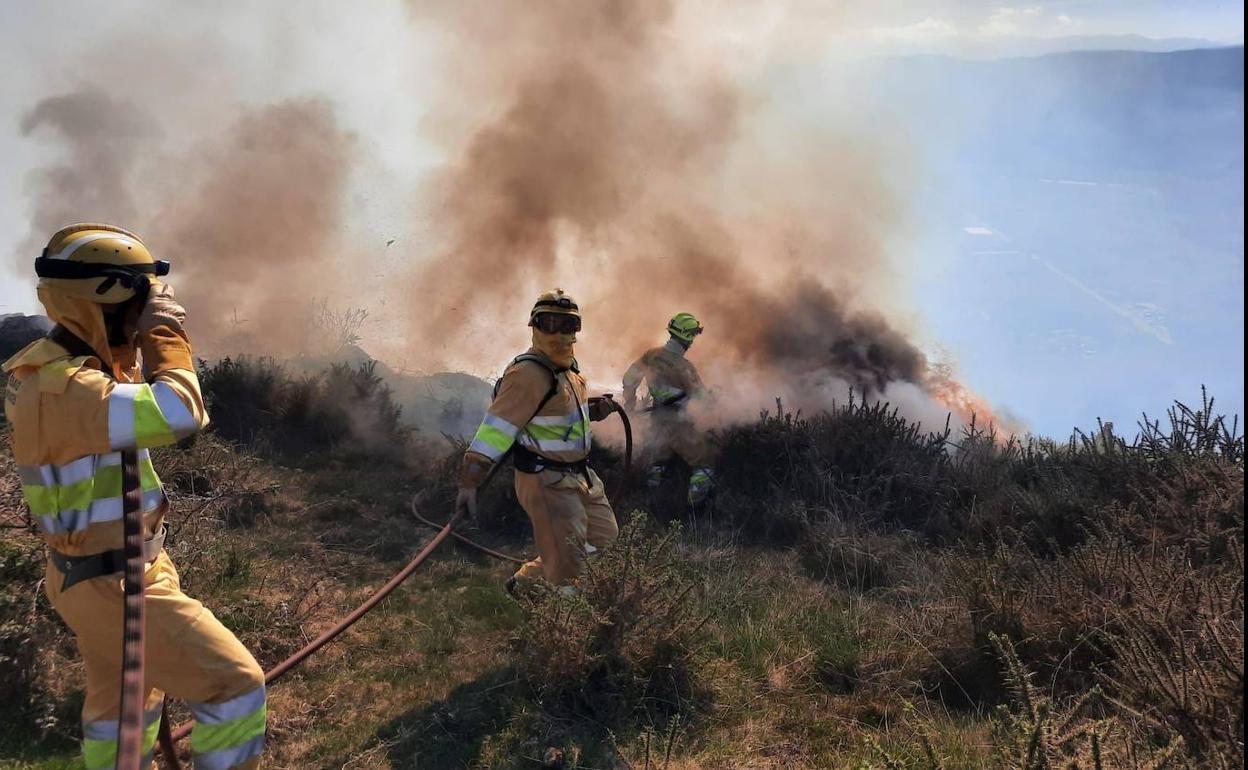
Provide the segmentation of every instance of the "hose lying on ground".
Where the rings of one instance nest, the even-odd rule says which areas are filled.
[[[434,551],[452,534],[454,525],[460,520],[460,514],[457,510],[452,517],[412,560],[366,600],[338,623],[264,674],[266,687],[297,666],[352,625],[379,603],[421,566]],[[172,732],[171,742],[180,741],[192,732],[195,723],[191,722],[180,726]],[[481,486],[488,483],[497,469],[498,463],[487,475]]]
[[[341,621],[280,663],[265,674],[265,685],[271,684],[297,666],[364,616],[410,576],[450,536],[493,557],[516,563],[524,563],[523,559],[512,557],[481,545],[453,531],[460,518],[460,511],[456,511],[448,522],[441,527],[420,515],[417,506],[422,494],[418,493],[412,497],[410,507],[417,520],[439,530],[432,540],[400,571]],[[161,750],[176,768],[177,762],[172,745],[186,737],[193,731],[194,723],[190,722],[180,726],[167,736],[161,735]],[[631,469],[633,442],[631,425],[623,408],[616,404],[615,409],[624,423],[626,442],[624,480]],[[481,485],[485,487],[503,464],[503,457],[491,467]]]

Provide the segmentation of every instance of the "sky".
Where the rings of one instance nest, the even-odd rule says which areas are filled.
[[[934,0],[883,0],[861,11],[863,28],[874,34],[895,34],[915,37],[1028,35],[1045,36],[1072,35],[1136,35],[1155,38],[1187,37],[1229,42],[1242,41],[1243,3],[1214,0],[1187,0],[1181,3],[1162,0],[1066,0],[1006,3],[989,0],[965,0],[953,3]]]
[[[1130,424],[1142,408],[1159,413],[1173,397],[1190,398],[1203,381],[1231,408],[1243,410],[1243,352],[1206,372],[1213,322],[1178,310],[1194,300],[1171,289],[1185,268],[1167,262],[1169,250],[1149,251],[1158,280],[1121,279],[1125,256],[1160,242],[1203,255],[1201,275],[1238,285],[1239,300],[1219,299],[1242,333],[1242,197],[1223,218],[1192,233],[1192,212],[1175,203],[1186,187],[1161,188],[1108,176],[1073,179],[1031,168],[1015,182],[1001,181],[1001,168],[962,148],[955,152],[916,137],[923,173],[906,203],[915,210],[911,229],[895,242],[908,276],[905,307],[924,344],[956,361],[970,386],[1035,430],[1059,436],[1100,416]],[[433,81],[432,46],[399,0],[371,3],[368,16],[342,13],[346,5],[323,0],[301,4],[298,18],[275,6],[229,1],[206,8],[124,0],[118,2],[0,3],[0,151],[6,173],[0,176],[0,253],[0,313],[37,311],[30,278],[15,271],[37,234],[30,233],[32,171],[64,157],[47,135],[24,135],[20,123],[40,97],[93,82],[99,63],[119,61],[136,77],[112,82],[118,95],[136,102],[175,103],[193,114],[195,98],[182,92],[188,79],[206,94],[223,94],[242,104],[310,94],[327,97],[361,149],[348,206],[352,231],[362,237],[418,238],[423,224],[412,219],[411,189],[427,182],[443,156],[429,124],[428,104],[446,85]],[[745,60],[776,56],[768,40],[789,39],[833,69],[842,60],[932,52],[978,59],[1018,56],[1099,45],[1148,48],[1150,39],[1242,44],[1243,4],[1205,0],[1177,3],[1152,0],[1079,0],[1040,2],[885,0],[839,3],[794,0],[771,4],[715,4],[703,21]],[[1010,297],[1022,286],[1047,286],[1049,305],[1067,316],[1037,328],[1037,309],[1003,299],[971,311],[951,298],[970,276],[982,276],[996,298]],[[819,85],[794,90],[782,106],[812,124],[835,119],[836,105],[820,105]],[[180,48],[182,65],[164,71],[133,38],[137,32]],[[819,75],[794,76],[783,61],[764,61],[758,69],[790,84]],[[1134,365],[1149,373],[1142,381],[1115,373]],[[1028,355],[1009,356],[1019,338],[1031,339]],[[943,137],[976,135],[965,125],[953,125]],[[1052,380],[1025,371],[1038,360]],[[1078,248],[1062,239],[1084,234]],[[183,137],[162,135],[161,141],[174,145]],[[1198,191],[1216,201],[1217,189]]]

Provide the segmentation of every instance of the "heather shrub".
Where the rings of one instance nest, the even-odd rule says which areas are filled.
[[[615,544],[590,561],[575,593],[569,594],[542,583],[520,589],[520,600],[525,611],[519,660],[521,674],[546,710],[587,715],[607,725],[643,717],[651,721],[696,710],[702,696],[697,654],[701,641],[702,618],[697,615],[696,578],[682,563],[674,548],[679,529],[675,525],[658,534],[649,534],[645,516],[636,512],[623,527]]]
[[[830,518],[859,520],[881,529],[916,528],[932,534],[947,532],[948,488],[943,484],[949,461],[945,448],[946,433],[924,433],[884,403],[870,404],[852,400],[835,411],[807,417],[785,410],[778,401],[775,414],[763,413],[755,423],[725,429],[717,437],[720,447],[716,511],[747,531],[785,544],[799,540],[809,526]]]
[[[213,364],[199,361],[199,377],[216,432],[232,442],[248,446],[259,453],[286,461],[314,465],[330,458],[342,460],[401,460],[406,450],[407,432],[400,424],[401,408],[394,403],[390,389],[377,374],[374,361],[355,366],[335,363],[317,374],[293,376],[271,358],[225,358]]]

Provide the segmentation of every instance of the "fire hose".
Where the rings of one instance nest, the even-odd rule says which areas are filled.
[[[123,617],[121,691],[117,749],[115,757],[117,767],[140,770],[143,752],[145,694],[144,689],[145,572],[143,499],[137,449],[121,450],[123,555],[124,559],[123,586]],[[58,324],[46,336],[73,355],[105,360],[90,345],[68,329]],[[142,292],[147,290],[145,276]]]
[[[421,516],[417,511],[416,505],[421,495],[417,493],[412,499],[411,507],[418,520],[440,530],[408,564],[341,621],[270,670],[265,673],[265,685],[271,684],[297,666],[364,616],[410,576],[452,534],[463,542],[494,557],[520,563],[524,561],[480,545],[454,532],[454,527],[460,519],[460,512],[456,511],[447,523],[440,526]],[[167,762],[176,769],[180,767],[176,755],[176,743],[189,735],[194,727],[193,721],[170,731],[162,710],[160,746]],[[631,425],[623,409],[615,404],[615,410],[620,416],[625,427],[626,443],[625,477],[631,466],[633,443]],[[490,469],[481,485],[486,486],[501,467],[505,458],[501,458]],[[130,765],[118,763],[119,767],[138,767],[139,754]],[[140,658],[137,680],[142,681],[142,663]],[[142,712],[140,703],[139,733],[141,737]],[[140,532],[140,562],[141,566],[141,536]],[[140,599],[142,588],[140,571]]]
[[[421,566],[424,562],[451,533],[460,516],[457,511],[433,539],[400,571],[341,621],[270,670],[265,673],[265,685],[271,684],[297,666],[326,644],[330,642],[371,610]],[[170,734],[170,743],[175,743],[189,735],[195,725],[191,722],[180,726]],[[169,757],[174,755],[162,740],[162,751]],[[491,473],[484,482],[489,481]]]

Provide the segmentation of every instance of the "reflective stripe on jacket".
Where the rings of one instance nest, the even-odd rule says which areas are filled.
[[[493,462],[502,457],[517,441],[526,448],[556,462],[575,462],[588,456],[592,440],[590,426],[586,380],[580,373],[568,370],[557,375],[557,390],[535,417],[530,418],[550,390],[552,375],[551,371],[535,361],[520,361],[508,367],[500,382],[498,391],[473,439],[468,451]]]
[[[138,449],[146,528],[154,534],[163,518],[164,494],[146,449],[171,444],[203,428],[209,422],[184,335],[168,328],[158,328],[153,338],[143,341],[144,366],[152,373],[146,383],[133,359],[110,374],[101,370],[103,363],[96,357],[72,356],[59,345],[46,339],[34,342],[3,365],[11,375],[4,409],[12,427],[13,452],[19,468],[24,496],[49,545],[71,557],[122,548],[121,450]]]

